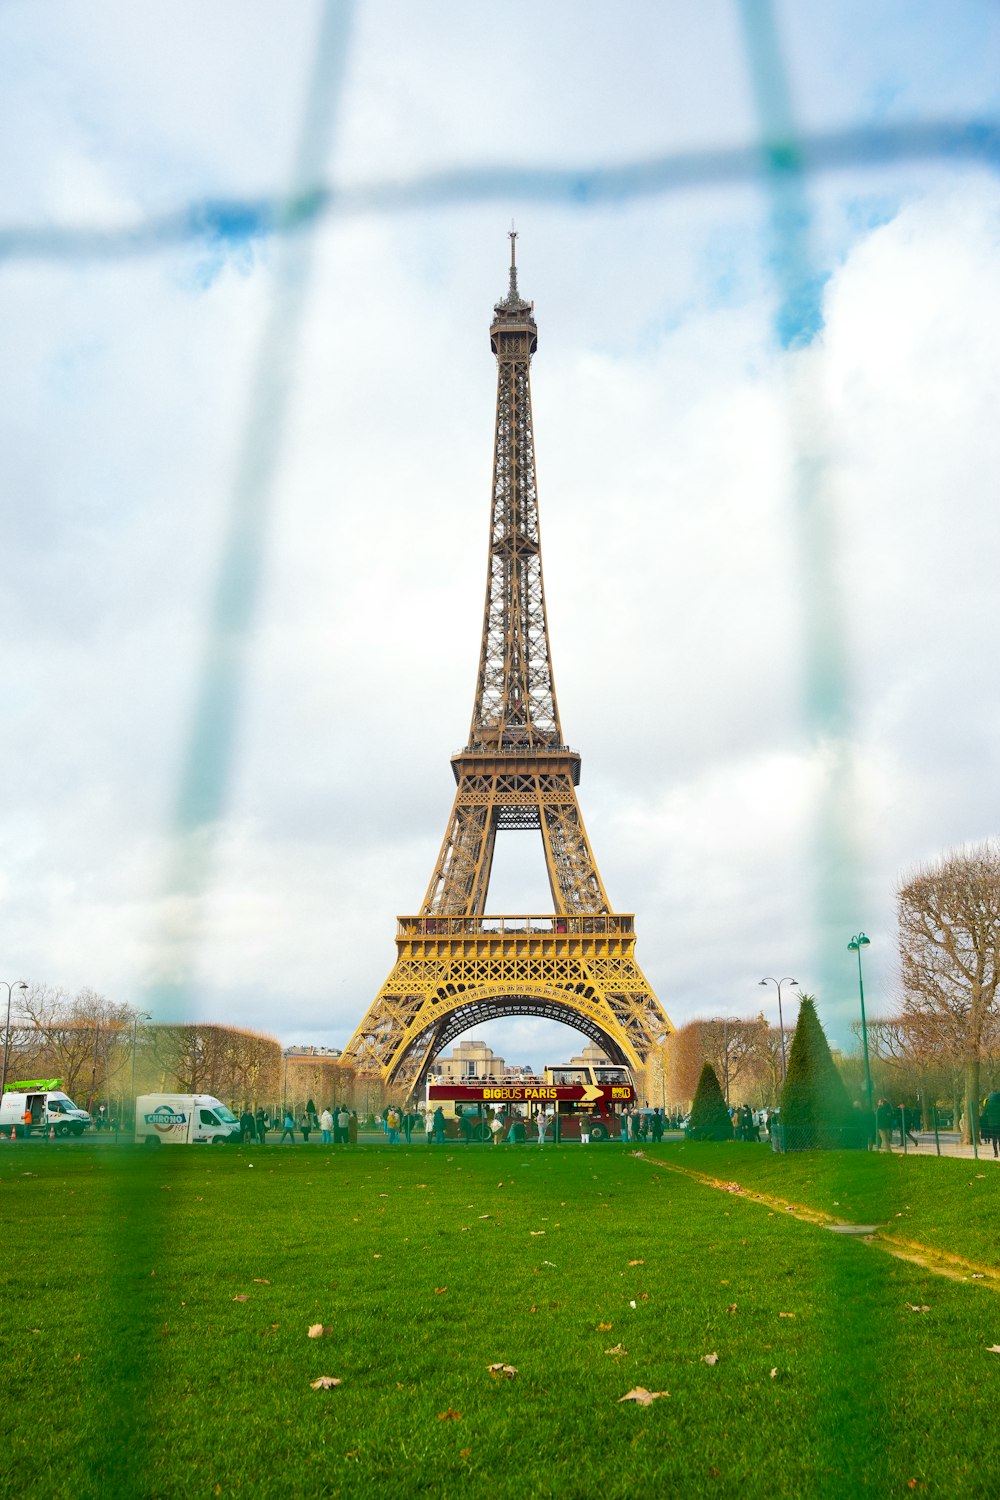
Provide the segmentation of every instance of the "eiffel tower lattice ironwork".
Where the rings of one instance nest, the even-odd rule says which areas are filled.
[[[634,958],[634,916],[613,912],[593,855],[576,797],[581,756],[564,744],[553,679],[542,574],[529,368],[538,340],[533,308],[518,292],[514,234],[512,230],[509,292],[495,307],[489,338],[499,364],[487,587],[477,687],[468,744],[451,761],[458,789],[445,836],[419,915],[398,917],[396,964],[343,1054],[361,1074],[378,1075],[385,1084],[417,1089],[439,1051],[471,1026],[506,1015],[534,1015],[565,1022],[598,1043],[612,1059],[641,1073],[651,1051],[673,1027]],[[486,916],[485,906],[497,833],[524,829],[540,831],[554,911],[543,915]]]

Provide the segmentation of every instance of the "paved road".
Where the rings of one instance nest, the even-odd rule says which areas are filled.
[[[12,1146],[5,1136],[0,1135],[0,1154],[9,1150],[36,1149],[42,1146],[57,1145],[61,1148],[75,1148],[82,1145],[98,1145],[108,1147],[132,1144],[129,1133],[115,1134],[111,1132],[88,1132],[79,1137],[73,1136],[53,1142],[42,1136],[34,1136],[28,1141],[19,1140]],[[976,1159],[972,1145],[963,1145],[954,1132],[943,1132],[939,1135],[940,1155]],[[917,1133],[919,1145],[915,1147],[907,1141],[907,1154],[934,1155],[938,1153],[933,1133]],[[996,1163],[991,1144],[982,1143],[978,1147],[978,1161]],[[381,1132],[363,1133],[360,1138],[362,1144],[385,1143],[385,1136]],[[414,1135],[411,1149],[427,1149],[424,1134],[420,1132]],[[277,1132],[267,1141],[265,1149],[289,1149],[288,1143],[279,1148],[279,1138]],[[296,1140],[296,1147],[320,1148],[322,1144],[318,1135],[307,1143]],[[664,1139],[682,1141],[681,1135],[673,1136],[668,1133]],[[902,1147],[897,1144],[893,1146],[893,1154],[902,1154]],[[462,1146],[462,1142],[449,1140],[448,1147]],[[346,1149],[341,1146],[322,1149]]]

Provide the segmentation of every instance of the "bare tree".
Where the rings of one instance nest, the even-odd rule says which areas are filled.
[[[1000,842],[990,841],[968,849],[956,851],[916,871],[898,890],[898,911],[902,975],[904,990],[903,1012],[919,1044],[953,1058],[961,1065],[966,1106],[980,1097],[981,1061],[992,1040],[1000,975]],[[968,1139],[971,1124],[966,1117],[962,1135]]]
[[[110,1085],[120,1073],[129,1057],[130,1033],[134,1012],[130,1006],[110,1001],[94,990],[85,987],[71,998],[61,990],[42,985],[33,985],[24,993],[23,1006],[25,1053],[30,1052],[33,1070],[59,1077],[66,1092],[87,1101],[88,1108],[96,1095],[107,1093]]]
[[[781,1079],[781,1051],[780,1032],[762,1015],[754,1018],[694,1020],[672,1034],[666,1042],[668,1087],[673,1099],[692,1100],[704,1061],[710,1062],[721,1084],[727,1080],[729,1096],[742,1095],[747,1101],[761,1099],[776,1101]]]
[[[272,1100],[276,1097],[280,1070],[280,1046],[276,1039],[240,1028],[203,1023],[154,1024],[145,1029],[143,1054],[136,1064],[142,1089],[154,1092],[177,1090],[186,1093],[209,1093],[234,1107],[261,1099]]]

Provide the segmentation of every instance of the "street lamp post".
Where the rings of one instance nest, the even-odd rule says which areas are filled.
[[[730,1102],[729,1093],[729,1066],[728,1037],[730,1024],[739,1024],[743,1018],[735,1016],[731,1017],[713,1017],[713,1024],[723,1024],[724,1065],[724,1090],[726,1103],[728,1108]]]
[[[857,952],[860,1002],[867,1102],[868,1111],[870,1115],[873,1108],[872,1089],[864,998],[861,952],[862,948],[870,944],[870,939],[862,932],[852,938],[848,945],[848,950]]]
[[[783,983],[788,983],[794,987],[798,987],[798,981],[793,978],[786,976],[779,980],[769,976],[758,981],[761,986],[765,986],[769,983],[775,983],[777,990],[779,1017],[779,1025],[781,1041],[782,1071],[782,1083],[784,1084],[786,1077],[786,1059],[785,1038],[781,997],[781,991]]]
[[[137,1031],[139,1020],[152,1020],[150,1013],[135,1012],[133,1018],[133,1038],[131,1056],[131,1081],[130,1092],[132,1101],[133,1113],[135,1108],[135,1065],[137,1045]]]
[[[2,1075],[0,1075],[0,1099],[5,1088],[8,1066],[9,1041],[11,1010],[12,988],[23,990],[28,988],[27,983],[23,981],[14,982],[13,986],[8,981],[0,981],[7,988],[8,992],[2,1068]]]

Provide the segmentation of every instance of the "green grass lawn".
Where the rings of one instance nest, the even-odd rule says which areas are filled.
[[[1000,1354],[1000,1297],[980,1284],[942,1280],[863,1245],[657,1168],[616,1146],[409,1149],[375,1145],[352,1148],[176,1149],[147,1154],[124,1148],[20,1146],[0,1156],[0,1202],[8,1251],[0,1267],[1,1494],[64,1497],[310,1496],[735,1497],[996,1496],[1000,1491]],[[968,1162],[922,1178],[927,1193],[969,1182]],[[618,1399],[635,1386],[668,1393],[646,1407]],[[517,1367],[513,1380],[488,1374],[494,1361]],[[311,1380],[335,1375],[339,1388],[312,1391]],[[331,1332],[310,1340],[307,1328],[320,1322]],[[783,1159],[801,1177],[802,1160]]]
[[[650,1156],[709,1175],[735,1181],[753,1191],[782,1198],[850,1222],[885,1225],[886,1233],[964,1258],[977,1265],[1000,1269],[1000,1168],[989,1161],[939,1157],[928,1151],[889,1154],[861,1152],[802,1152],[780,1156],[757,1144],[686,1144],[646,1148]]]

